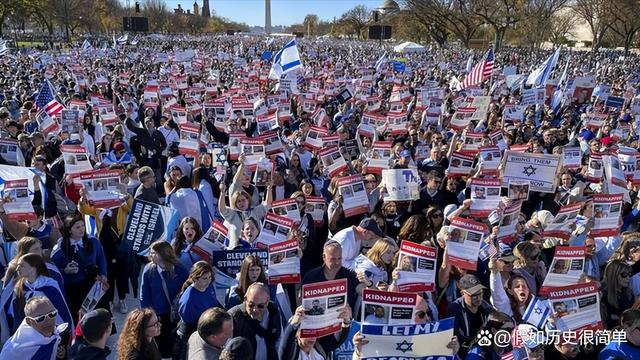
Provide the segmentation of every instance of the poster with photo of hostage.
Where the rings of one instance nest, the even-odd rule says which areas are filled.
[[[501,152],[499,146],[484,146],[479,148],[480,160],[480,174],[487,176],[494,176],[498,175],[498,168],[501,162]]]
[[[362,296],[362,323],[369,325],[409,325],[414,323],[414,315],[417,302],[417,293],[383,291],[372,289],[364,289]]]
[[[268,212],[264,218],[261,231],[256,240],[256,246],[260,248],[267,248],[269,245],[281,242],[287,240],[289,233],[296,223],[294,220]]]
[[[229,244],[228,229],[219,220],[213,220],[210,227],[198,241],[191,247],[191,251],[198,255],[204,260],[210,263],[212,262],[212,255],[213,251],[224,250]]]
[[[437,248],[426,246],[407,241],[401,241],[398,261],[399,277],[395,282],[399,291],[406,292],[414,292],[433,291],[435,287]]]
[[[67,132],[70,134],[78,134],[79,125],[79,114],[80,114],[79,110],[68,110],[66,109],[61,111],[60,116],[60,121],[62,132]]]
[[[284,151],[284,145],[278,133],[274,131],[272,131],[260,136],[264,140],[265,148],[265,153],[268,155],[273,155]]]
[[[90,162],[87,154],[85,148],[81,145],[61,145],[60,147],[65,165],[65,172],[68,174],[76,174],[93,170],[93,168]]]
[[[473,164],[476,156],[462,152],[454,151],[451,156],[450,162],[447,171],[447,177],[453,177],[468,176],[471,172],[473,168]]]
[[[266,186],[271,181],[273,174],[274,163],[268,158],[262,158],[257,162],[254,174],[253,179],[255,186]]]
[[[389,161],[391,157],[392,142],[386,141],[378,141],[373,144],[370,151],[367,166],[367,171],[373,173],[377,174],[381,174],[384,169],[389,169]]]
[[[304,145],[311,150],[318,150],[322,149],[323,140],[321,139],[325,136],[329,134],[327,129],[312,125],[307,132],[304,141]]]
[[[530,181],[526,180],[522,180],[510,179],[507,190],[508,198],[514,200],[520,200],[524,201],[528,200],[530,185],[531,185]]]
[[[286,217],[294,220],[297,222],[301,221],[300,216],[299,207],[297,202],[295,198],[288,198],[272,202],[271,211],[272,212],[280,216]]]
[[[87,192],[87,201],[94,207],[111,209],[120,207],[127,198],[126,185],[121,183],[122,170],[98,169],[87,173],[83,173],[74,179],[74,183],[80,182]]]
[[[470,216],[478,218],[488,217],[491,212],[495,210],[500,202],[501,183],[500,179],[478,178],[472,178],[470,183],[471,191],[471,200],[473,201],[470,207]]]
[[[245,156],[245,164],[247,168],[251,171],[255,171],[258,163],[261,158],[266,158],[265,148],[264,144],[264,140],[261,138],[253,139],[255,138],[241,138],[240,141],[241,151]]]
[[[476,108],[472,107],[459,107],[456,111],[451,119],[449,126],[454,130],[461,131],[467,128],[470,123]]]
[[[200,149],[201,144],[199,140],[200,134],[200,126],[196,124],[189,123],[179,124],[180,131],[180,135],[179,150],[181,154],[189,156],[198,156]]]
[[[347,305],[347,279],[342,279],[302,285],[302,305],[305,310],[306,318],[302,320],[300,327],[300,338],[306,338],[310,337],[317,338],[333,334],[340,331],[342,327],[342,319],[338,318],[339,311]]]
[[[241,152],[241,147],[240,140],[247,137],[244,133],[237,132],[233,132],[229,134],[229,144],[228,142],[229,158],[232,160],[237,160]]]
[[[338,147],[336,146],[334,147],[326,148],[320,151],[319,155],[323,165],[331,177],[335,177],[342,172],[347,170],[348,167]]]
[[[28,187],[28,179],[19,179],[17,180],[8,180],[4,182],[2,194],[4,199],[11,198],[11,202],[5,202],[3,207],[9,220],[18,221],[28,220],[33,221],[38,219],[30,199]]]
[[[589,157],[588,167],[587,170],[586,179],[590,182],[600,183],[602,180],[604,171],[603,168],[603,154],[591,153]]]
[[[541,295],[545,295],[549,293],[550,289],[577,284],[580,277],[584,270],[586,246],[570,247],[561,246],[563,247],[556,247],[554,256],[546,276],[539,293]]]
[[[476,270],[480,244],[488,230],[487,226],[482,223],[464,218],[456,217],[451,220],[449,228],[449,238],[447,241],[447,255],[450,263],[463,269]]]
[[[362,176],[360,175],[353,175],[351,176],[343,177],[338,180],[337,185],[339,193],[342,197],[342,206],[345,217],[350,217],[368,212],[369,208],[369,201],[366,192]]]
[[[501,243],[509,244],[518,238],[519,233],[517,227],[519,219],[518,220],[522,205],[522,201],[518,200],[512,200],[506,199],[506,203],[499,203],[498,207],[504,207],[504,208],[499,226],[497,238]]]
[[[564,147],[563,150],[563,167],[567,169],[572,170],[578,169],[582,166],[581,162],[582,158],[581,151],[580,147]]]
[[[269,264],[268,281],[270,285],[291,283],[296,284],[300,283],[300,262],[297,239],[294,239],[270,245],[269,248]]]
[[[550,289],[548,296],[548,300],[552,311],[556,318],[555,326],[560,332],[575,331],[576,335],[575,339],[579,339],[584,330],[590,330],[595,331],[604,329],[604,325],[601,318],[600,305],[600,297],[597,283],[590,282],[590,283],[579,284]]]
[[[118,118],[115,112],[113,104],[107,104],[105,105],[98,105],[98,110],[99,114],[100,122],[103,126],[113,126],[117,122]]]
[[[597,237],[616,236],[619,232],[619,222],[623,197],[623,194],[593,194],[593,226],[590,232],[591,236]]]
[[[463,137],[463,142],[464,140],[463,146],[461,150],[467,152],[478,152],[485,136],[485,133],[478,133],[469,131],[465,131]]]
[[[571,224],[575,224],[576,218],[585,202],[580,202],[578,203],[573,203],[568,205],[562,206],[554,218],[552,222],[547,225],[541,235],[546,238],[551,237],[569,240],[572,232]]]
[[[258,134],[263,135],[273,130],[278,128],[278,124],[277,113],[274,112],[273,114],[268,114],[260,116],[256,118]]]
[[[324,213],[327,209],[327,205],[326,201],[323,197],[319,196],[306,196],[305,212],[311,215],[316,226],[322,226],[324,219]]]

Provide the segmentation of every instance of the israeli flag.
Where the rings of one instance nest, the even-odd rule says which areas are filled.
[[[387,61],[387,52],[385,51],[383,55],[376,61],[375,66],[376,72],[380,72],[380,71],[382,67]]]
[[[466,72],[468,75],[471,71],[473,67],[473,55],[472,53],[468,59],[466,66]]]
[[[85,39],[81,46],[81,49],[84,51],[89,51],[93,49],[93,47],[89,41]]]
[[[563,99],[567,84],[567,73],[569,61],[566,62],[565,67],[557,85],[557,87],[553,95],[551,103],[551,107],[554,112],[554,114],[558,114],[561,108]]]
[[[297,69],[302,68],[302,65],[297,47],[296,41],[297,40],[293,39],[285,45],[281,50],[276,53],[269,75],[269,79],[280,79],[282,75]]]
[[[550,76],[558,60],[559,56],[560,48],[558,48],[550,57],[528,76],[526,83],[526,85],[535,86],[545,86],[546,82]]]
[[[551,309],[549,305],[549,300],[537,297],[533,297],[528,305],[522,318],[524,321],[535,326],[540,329],[542,329],[548,318],[551,314]]]

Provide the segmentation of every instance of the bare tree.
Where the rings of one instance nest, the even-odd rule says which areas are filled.
[[[170,18],[170,13],[168,8],[166,4],[163,0],[146,0],[143,5],[142,11],[144,15],[148,17],[148,21],[150,26],[150,31],[154,32],[163,31]]]
[[[520,21],[527,16],[528,2],[520,0],[475,0],[473,3],[474,12],[488,24],[492,27],[495,33],[494,45],[494,49],[497,50],[501,48],[507,30],[514,27]]]
[[[311,34],[311,29],[315,30],[316,27],[319,21],[319,19],[317,15],[313,14],[309,14],[307,15],[306,15],[303,21],[304,28],[306,29],[307,35],[308,36],[312,35]]]
[[[612,21],[610,30],[622,40],[624,48],[625,54],[627,54],[635,36],[640,29],[640,22],[637,15],[640,10],[640,4],[634,0],[618,0],[612,2],[612,12],[611,10]]]
[[[340,19],[342,23],[350,27],[359,39],[362,36],[363,30],[367,25],[369,21],[370,15],[370,11],[363,5],[358,5],[343,14]]]
[[[611,27],[614,20],[611,13],[612,8],[610,0],[576,0],[572,7],[579,17],[586,21],[589,26],[593,37],[592,44],[592,50],[597,50],[600,46],[602,40],[604,36]]]
[[[554,45],[558,45],[561,43],[562,39],[572,35],[574,35],[572,31],[576,25],[578,21],[578,19],[575,14],[571,11],[566,11],[566,12],[554,14],[550,19],[548,30],[549,34],[549,39]]]
[[[404,0],[405,7],[409,9],[414,15],[429,31],[431,36],[440,44],[445,43],[448,33],[452,34],[466,46],[468,47],[471,40],[477,31],[482,22],[473,10],[471,1],[465,0]],[[441,37],[441,41],[437,40]]]

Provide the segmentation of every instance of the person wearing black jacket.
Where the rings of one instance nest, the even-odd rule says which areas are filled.
[[[282,360],[299,360],[301,351],[305,353],[311,358],[317,359],[319,355],[323,359],[329,359],[330,354],[344,343],[348,336],[350,331],[352,320],[351,308],[347,305],[339,311],[338,318],[343,319],[342,328],[340,332],[319,338],[301,338],[298,329],[302,319],[306,318],[305,309],[301,306],[296,309],[295,313],[284,331],[283,336],[279,351]],[[315,357],[311,357],[312,353]]]
[[[109,312],[104,309],[97,309],[91,311],[84,315],[80,321],[80,328],[83,336],[77,338],[75,344],[69,349],[69,359],[74,360],[106,360],[111,351],[106,345],[108,339],[112,332],[112,318]]]
[[[269,287],[261,283],[253,283],[248,288],[246,293],[244,302],[230,309],[228,313],[233,317],[233,336],[247,338],[255,351],[254,360],[279,360],[279,355],[276,347],[279,341],[281,334],[281,316],[277,307],[274,303],[270,301],[270,292]]]
[[[168,147],[164,136],[156,127],[154,120],[149,117],[144,120],[145,129],[136,126],[131,118],[127,118],[125,123],[128,129],[136,134],[131,139],[130,143],[131,151],[135,154],[139,164],[142,166],[147,166],[151,167],[156,175],[156,189],[160,194],[162,191],[161,160],[162,152]]]

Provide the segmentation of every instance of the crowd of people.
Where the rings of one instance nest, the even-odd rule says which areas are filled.
[[[424,52],[396,54],[376,43],[329,39],[300,39],[297,44],[303,67],[276,80],[267,76],[284,41],[262,36],[171,37],[157,35],[104,43],[97,40],[55,50],[22,48],[0,57],[0,159],[3,184],[14,169],[29,169],[34,218],[22,221],[9,215],[10,196],[5,188],[0,208],[3,232],[0,325],[1,359],[106,359],[114,351],[118,359],[329,359],[347,344],[353,359],[362,359],[363,349],[377,347],[359,329],[360,323],[377,323],[385,315],[382,307],[363,317],[361,298],[364,288],[399,292],[398,281],[409,265],[398,260],[402,240],[437,249],[435,290],[421,291],[411,317],[413,325],[453,318],[454,336],[447,342],[448,356],[464,359],[500,359],[518,348],[530,359],[640,359],[640,246],[638,185],[629,177],[616,234],[595,237],[593,194],[608,193],[610,178],[587,176],[593,155],[613,155],[621,147],[639,149],[640,129],[634,100],[639,88],[638,56],[614,51],[582,52],[564,49],[551,79],[558,79],[566,67],[566,79],[594,78],[587,96],[561,83],[561,107],[552,107],[552,91],[541,104],[523,106],[519,119],[505,116],[505,107],[520,104],[527,85],[517,74],[527,75],[550,55],[551,51],[508,47],[496,53],[491,75],[472,88],[460,89],[472,49],[427,47]],[[558,248],[585,247],[584,270],[571,284],[597,283],[602,330],[623,332],[625,341],[595,344],[577,342],[565,337],[550,342],[498,345],[479,341],[480,335],[512,330],[523,324],[527,307],[539,294]],[[500,176],[483,172],[478,150],[471,152],[473,170],[465,176],[449,172],[452,154],[464,148],[467,133],[480,133],[483,146],[498,145],[490,134],[501,133],[506,147],[531,153],[561,156],[565,148],[579,148],[580,166],[557,170],[554,192],[518,193],[521,203],[515,240],[502,242],[499,235],[504,208],[513,204],[505,192],[492,216],[472,216],[471,180]],[[301,282],[283,285],[286,302],[269,281],[267,265],[257,255],[244,258],[234,283],[225,294],[216,294],[216,267],[193,248],[216,220],[228,229],[227,249],[254,249],[273,202],[294,198],[300,215],[286,238],[297,240]],[[300,324],[313,313],[301,306],[300,286],[338,279],[347,279],[347,302],[340,312],[341,330],[318,338],[301,336]],[[178,213],[179,227],[165,239],[154,239],[144,255],[128,251],[122,245],[133,203],[138,200],[167,207]],[[77,174],[69,173],[69,160],[63,157],[63,147],[81,145],[92,168],[117,171],[123,195],[118,206],[102,207],[91,201],[93,193],[104,188],[77,186]],[[488,226],[482,240],[495,252],[476,261],[475,271],[459,266],[448,257],[448,245],[460,240],[451,223],[454,218],[472,219]],[[372,164],[381,156],[374,146],[389,142],[385,169],[417,169],[417,196],[411,201],[389,201],[387,185]],[[265,174],[254,175],[256,164],[233,142],[239,133],[242,139],[261,139],[273,133],[282,146],[264,157],[273,167]],[[479,96],[491,97],[484,117],[461,129],[449,125],[463,102]],[[356,214],[343,208],[353,193],[340,192],[339,180],[360,175],[369,204]],[[578,203],[582,205],[566,239],[543,235],[562,207]],[[347,166],[331,172],[333,161],[319,155],[330,146],[311,147],[306,135],[320,131],[334,140]],[[64,119],[49,116],[50,99],[41,104],[47,90],[62,107],[82,109],[77,131],[67,129]],[[106,293],[92,310],[84,311],[83,299],[98,284]],[[184,151],[191,140],[181,135],[186,123],[199,129],[196,151]],[[540,331],[550,331],[563,315],[562,309],[554,309]],[[323,198],[324,212],[318,219],[307,205],[310,198]],[[623,106],[609,106],[602,94],[606,87],[608,96],[625,98]],[[113,311],[127,314],[123,329],[113,327]],[[257,122],[276,113],[277,122],[261,130]],[[383,118],[366,133],[363,118]],[[441,95],[426,99],[420,94],[428,89],[441,89]],[[240,99],[253,105],[250,112],[233,108]],[[99,112],[105,105],[113,105],[114,120]],[[595,127],[586,120],[594,112],[604,120]],[[215,102],[225,109],[220,115],[205,108]],[[118,336],[116,350],[106,347],[109,336]],[[139,298],[139,306],[129,310],[126,298]],[[338,98],[347,88],[350,99]],[[51,129],[46,119],[60,125]],[[477,51],[474,64],[483,60]]]

